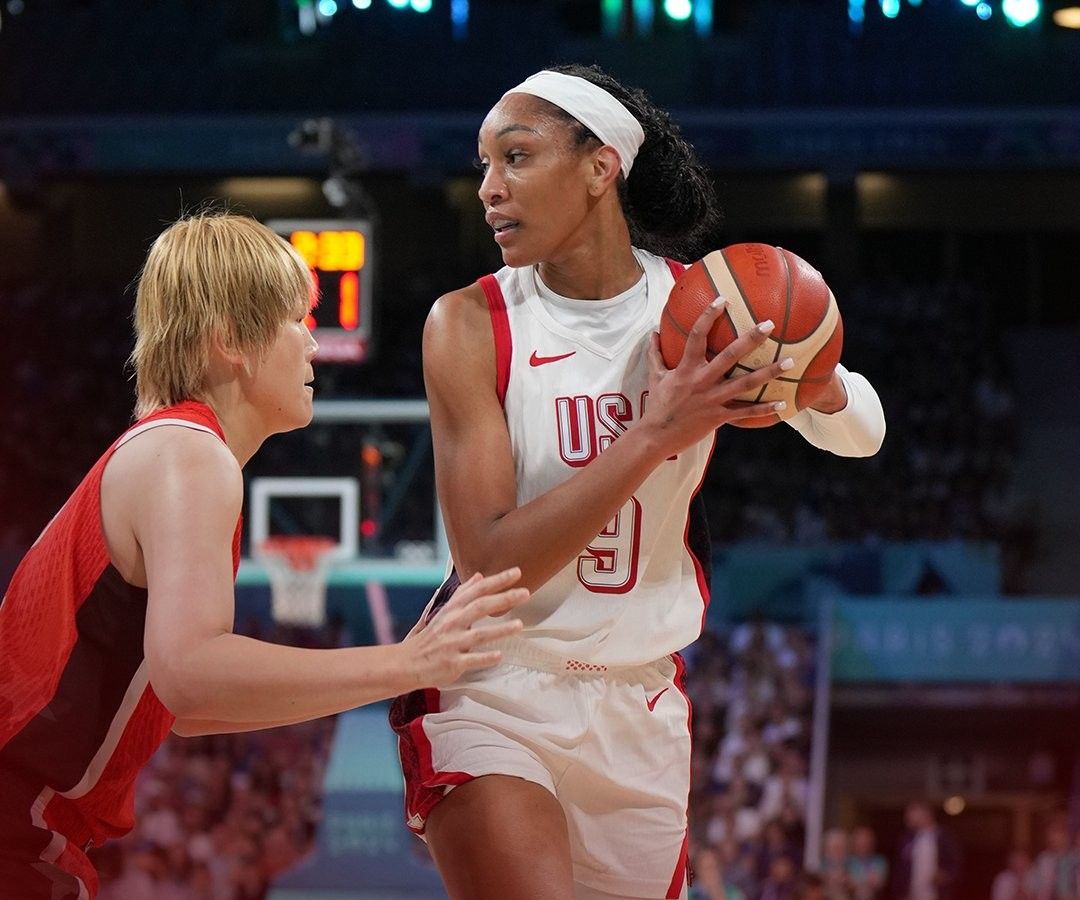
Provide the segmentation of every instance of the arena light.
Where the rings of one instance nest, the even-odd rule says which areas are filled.
[[[353,6],[357,9],[361,10],[365,10],[370,8],[372,4],[372,0],[352,0]]]
[[[338,5],[336,0],[319,0],[317,9],[320,17],[327,20],[331,19],[338,11]]]
[[[430,11],[432,7],[432,0],[411,0],[410,4],[413,10],[419,13],[426,13]]]
[[[1053,22],[1060,27],[1072,29],[1080,29],[1080,6],[1075,6],[1058,9],[1053,12]]]
[[[1033,22],[1038,18],[1041,6],[1039,0],[1003,0],[1002,11],[1007,21],[1015,27],[1025,27]]]
[[[395,9],[401,10],[406,8],[409,4],[409,0],[387,0],[388,4]]]
[[[881,9],[884,16],[891,19],[895,18],[899,15],[900,9],[900,0],[880,0]]]
[[[632,7],[636,33],[640,36],[648,36],[652,32],[655,12],[653,0],[632,0]]]
[[[677,21],[685,21],[690,18],[693,12],[693,5],[690,0],[664,0],[663,8],[666,15],[671,19]]]
[[[976,8],[976,14],[981,20],[985,21],[990,19],[992,15],[992,7],[985,1],[979,3]]]
[[[297,5],[298,27],[301,34],[309,36],[315,33],[318,24],[316,12],[313,0],[296,0]]]
[[[693,14],[696,34],[700,37],[708,37],[712,34],[713,24],[713,4],[712,0],[696,0],[693,5]]]
[[[618,38],[622,30],[623,12],[623,0],[601,0],[601,14],[602,30],[605,37],[611,39]]]
[[[469,0],[451,0],[450,15],[451,15],[452,33],[455,40],[464,40],[467,36],[469,13]]]
[[[865,0],[849,0],[848,5],[849,31],[853,34],[861,34],[864,21],[865,21]]]

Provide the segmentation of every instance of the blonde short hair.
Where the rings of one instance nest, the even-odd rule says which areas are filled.
[[[313,300],[313,278],[305,262],[292,246],[253,218],[222,212],[202,212],[180,219],[164,231],[152,245],[139,279],[134,314],[136,342],[130,359],[136,374],[137,418],[185,400],[197,399],[205,383],[212,339],[219,335],[229,346],[246,353],[261,353],[270,347],[282,322],[296,313],[297,306]]]

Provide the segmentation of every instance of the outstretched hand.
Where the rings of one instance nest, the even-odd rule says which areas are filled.
[[[769,415],[785,408],[784,401],[751,403],[737,399],[740,394],[761,387],[791,367],[793,363],[788,357],[737,377],[726,377],[736,364],[767,339],[773,328],[771,320],[759,323],[755,328],[739,337],[709,360],[708,355],[708,335],[714,323],[727,307],[727,301],[719,298],[701,313],[688,335],[682,357],[676,368],[668,369],[661,353],[658,334],[653,334],[648,354],[649,401],[641,424],[648,422],[657,430],[666,449],[674,454],[699,441],[720,426],[739,419]]]
[[[481,649],[490,643],[519,633],[522,628],[522,621],[516,618],[494,624],[477,626],[477,622],[486,617],[501,615],[525,602],[531,594],[527,589],[511,587],[521,578],[521,569],[514,567],[488,577],[476,573],[458,588],[443,608],[429,621],[420,620],[401,643],[417,687],[442,687],[455,681],[467,671],[496,665],[501,659],[501,651]]]

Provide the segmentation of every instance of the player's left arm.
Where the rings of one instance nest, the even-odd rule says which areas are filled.
[[[176,719],[171,730],[175,735],[183,737],[193,737],[214,734],[221,734],[254,731],[296,724],[311,721],[311,716],[304,715],[275,721],[257,722],[245,722],[195,719],[194,718]]]
[[[886,432],[884,413],[877,392],[865,377],[838,364],[829,385],[812,406],[801,411],[786,421],[814,446],[841,456],[854,457],[873,456],[880,448]]]

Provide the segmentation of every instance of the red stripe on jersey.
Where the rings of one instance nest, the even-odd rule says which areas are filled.
[[[665,257],[664,259],[669,268],[673,277],[677,280],[686,270],[686,265],[678,261]]]
[[[500,404],[504,405],[509,382],[512,353],[512,340],[505,300],[495,275],[487,275],[478,279],[487,300],[494,338],[497,375],[497,393]]]
[[[678,900],[688,873],[688,829],[683,840],[680,852],[672,878],[665,896],[665,900]],[[693,760],[692,704],[685,687],[685,664],[680,654],[676,653],[670,656],[677,669],[672,680],[687,704],[687,727],[690,738],[690,760]]]
[[[164,709],[150,685],[146,686],[125,728],[117,749],[109,759],[102,774],[93,788],[75,802],[57,794],[45,807],[44,820],[48,827],[81,845],[91,838],[97,846],[109,839],[125,835],[134,825],[134,800],[135,780],[126,776],[134,766],[140,768],[162,743],[172,727],[173,717],[159,715],[157,710]]]

